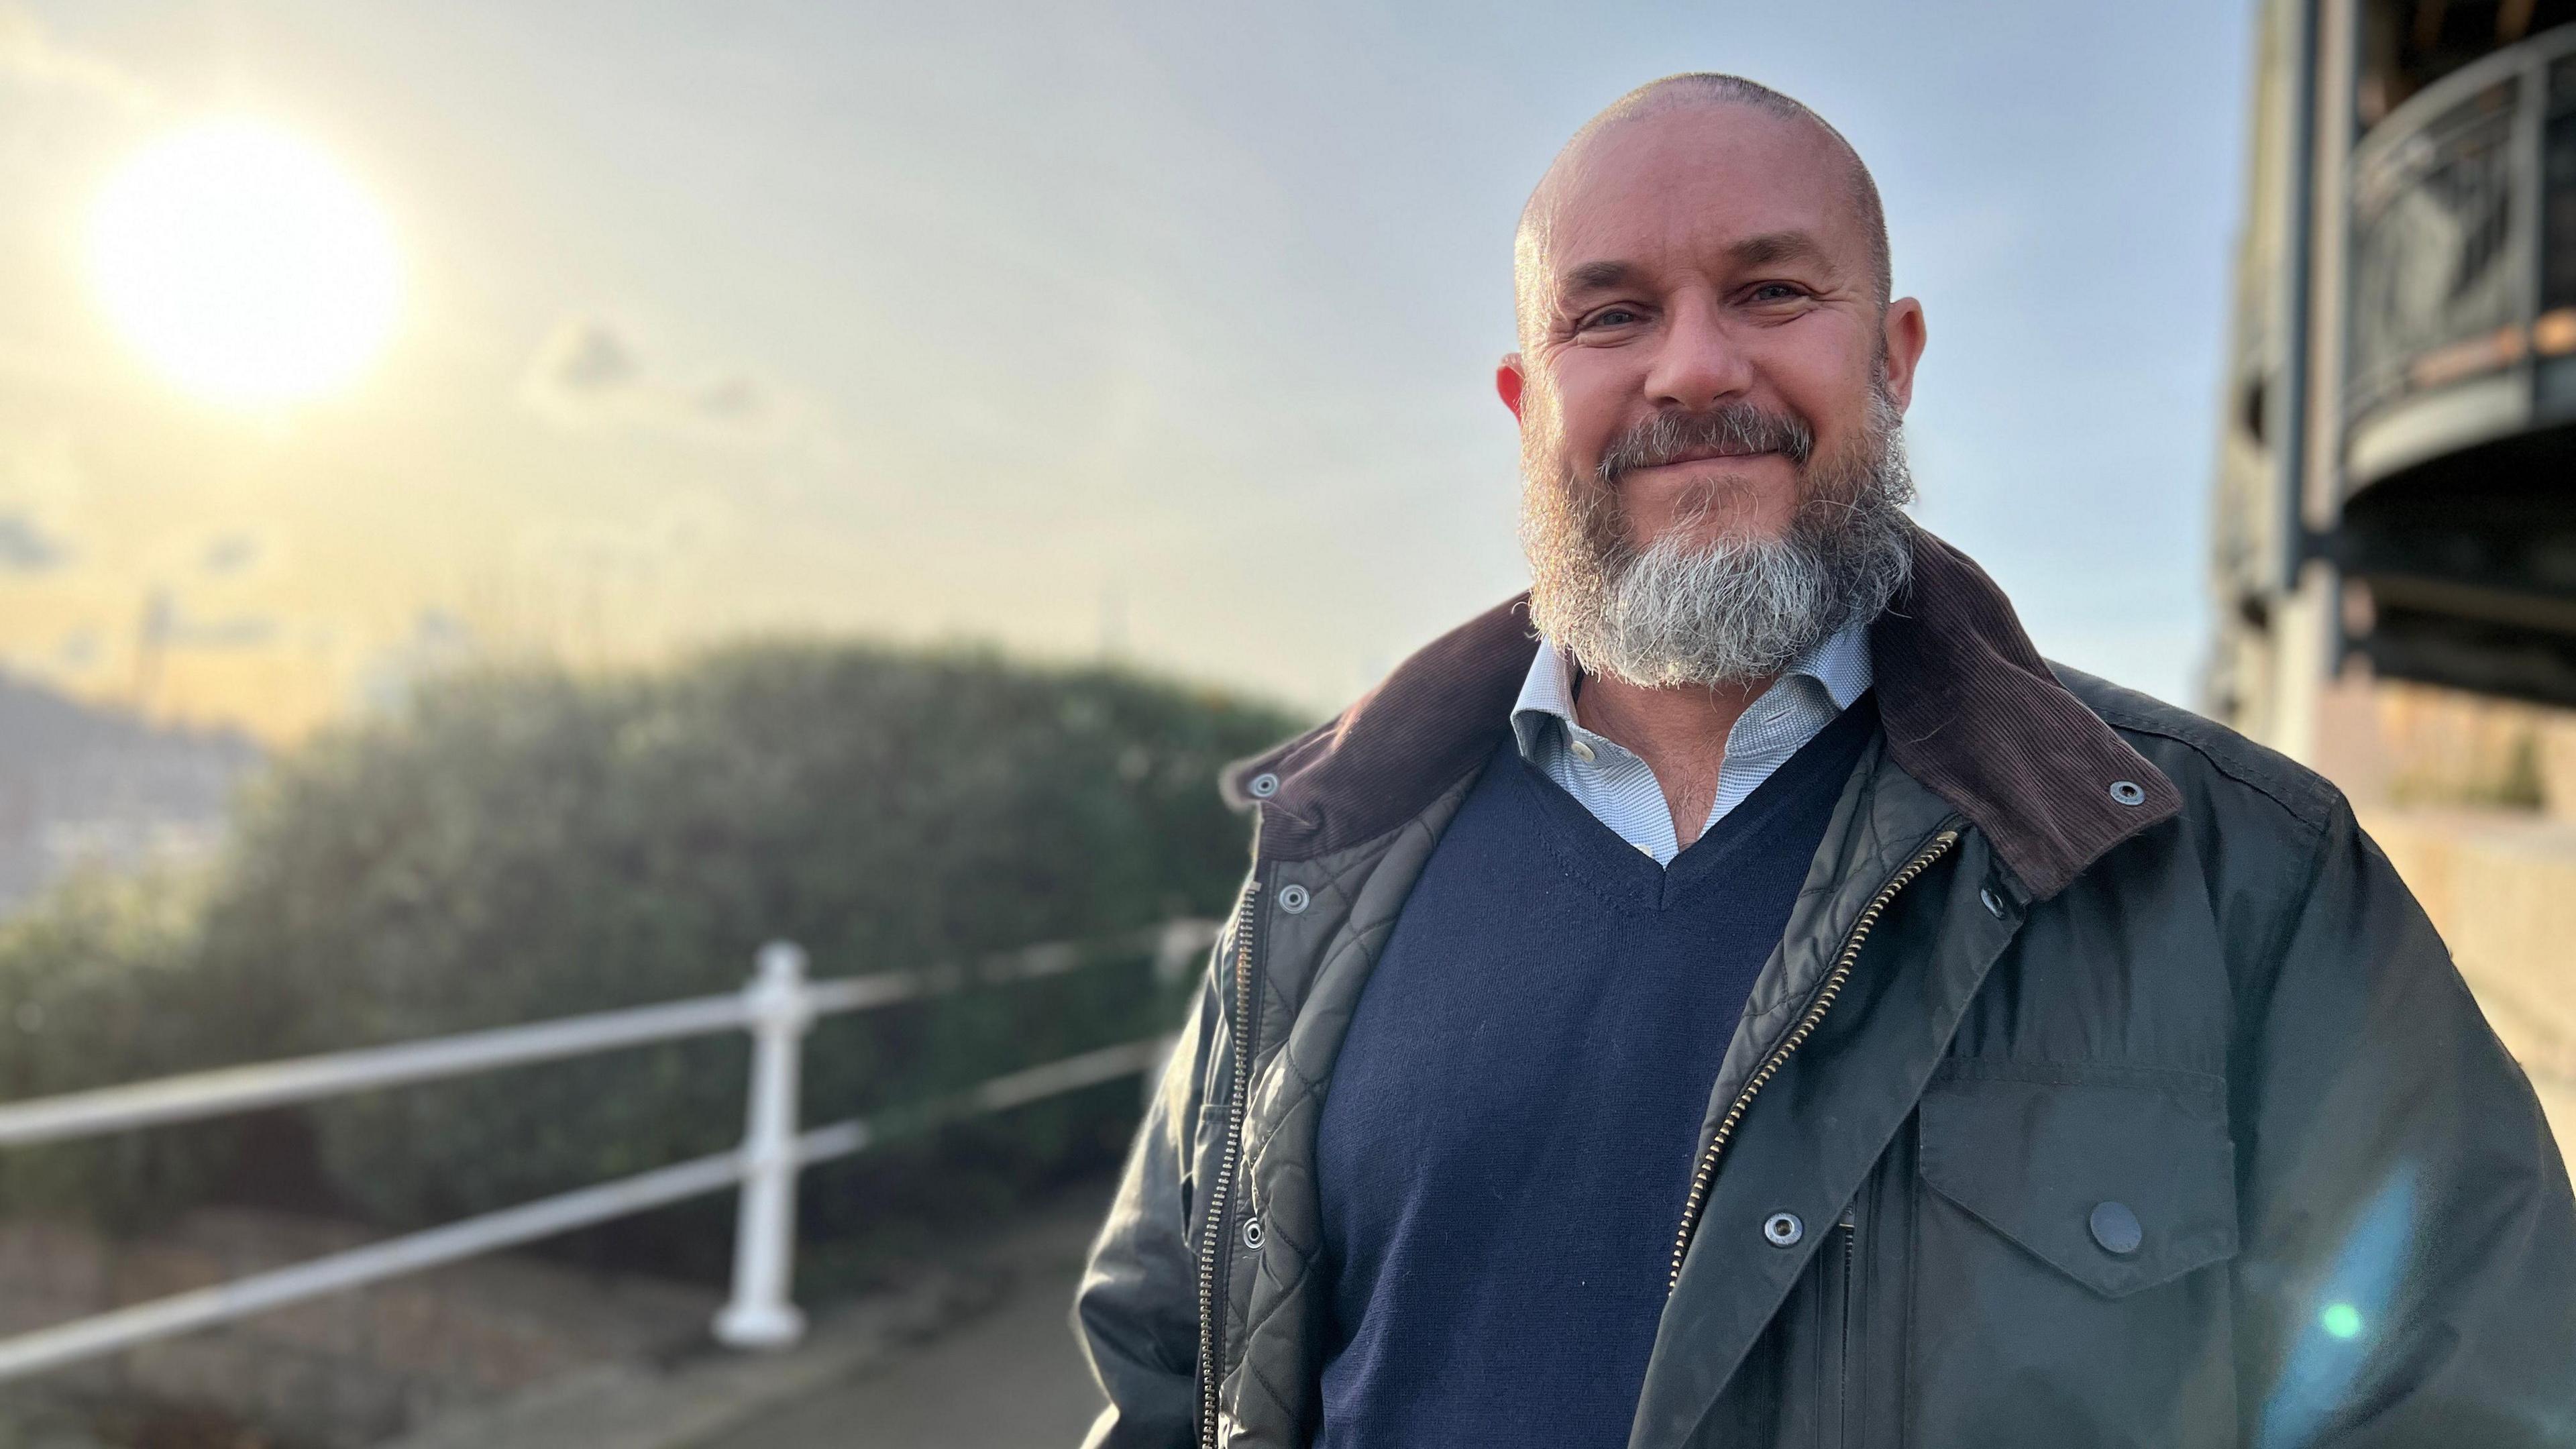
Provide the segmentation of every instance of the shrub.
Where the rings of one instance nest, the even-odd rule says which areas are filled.
[[[204,917],[196,984],[261,1056],[404,1040],[736,988],[763,940],[790,937],[809,948],[817,975],[857,974],[975,956],[1036,941],[1092,937],[1222,908],[1244,863],[1243,834],[1211,787],[1217,765],[1290,729],[1279,713],[1109,669],[1036,670],[989,655],[788,643],[728,648],[667,672],[595,678],[530,668],[463,676],[427,689],[397,718],[335,732],[280,760],[247,807]],[[735,1038],[669,1045],[325,1104],[310,1112],[322,1171],[347,1199],[389,1227],[436,1222],[721,1148],[741,1132],[745,1044]],[[829,1120],[1168,1026],[1173,1004],[1138,972],[1103,969],[825,1024],[808,1043],[807,1122]],[[974,1130],[958,1143],[870,1160],[874,1178],[975,1168],[985,1191],[1124,1136],[1137,1094],[1126,1086]],[[703,1223],[680,1245],[628,1235],[635,1253],[703,1255]],[[808,1219],[826,1230],[843,1218],[825,1202]]]
[[[127,877],[90,871],[75,875],[0,925],[0,1099],[15,1100],[72,1092],[214,1065],[238,1053],[246,1025],[195,969],[197,879],[172,870]],[[192,1202],[220,1182],[238,1134],[228,1129],[160,1129],[0,1152],[0,1211],[81,1216],[118,1229],[141,1226],[169,1205]]]

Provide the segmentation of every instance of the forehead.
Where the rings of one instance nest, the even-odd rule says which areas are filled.
[[[1866,270],[1865,243],[1854,202],[1849,159],[1835,139],[1808,123],[1734,104],[1690,107],[1612,123],[1580,139],[1558,162],[1543,185],[1532,218],[1541,261],[1552,283],[1591,263],[1622,262],[1653,269],[1719,267],[1737,243],[1755,237],[1801,232],[1818,243],[1837,270],[1854,276]]]

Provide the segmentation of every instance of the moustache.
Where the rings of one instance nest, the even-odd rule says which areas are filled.
[[[1597,473],[1602,484],[1612,484],[1629,471],[1701,457],[1777,453],[1803,468],[1814,451],[1813,429],[1793,415],[1772,412],[1747,402],[1735,402],[1704,410],[1664,408],[1624,430],[1605,448]]]

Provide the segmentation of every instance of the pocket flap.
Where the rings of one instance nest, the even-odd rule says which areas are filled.
[[[1930,1188],[2033,1255],[2105,1297],[2122,1297],[2232,1256],[2237,1248],[2234,1159],[2219,1082],[2185,1073],[2118,1068],[1994,1067],[1963,1061],[1951,1065],[1927,1090],[1920,1104],[1920,1174]]]

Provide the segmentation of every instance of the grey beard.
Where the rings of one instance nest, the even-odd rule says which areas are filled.
[[[1688,519],[1641,551],[1629,541],[1614,479],[1578,479],[1551,462],[1552,475],[1528,463],[1521,534],[1533,573],[1531,616],[1538,628],[1588,670],[1644,688],[1740,683],[1776,676],[1804,653],[1849,624],[1874,619],[1904,587],[1910,574],[1912,524],[1901,510],[1914,497],[1897,408],[1881,389],[1874,397],[1866,431],[1848,458],[1806,460],[1800,467],[1802,502],[1788,530],[1779,538],[1687,542]]]

